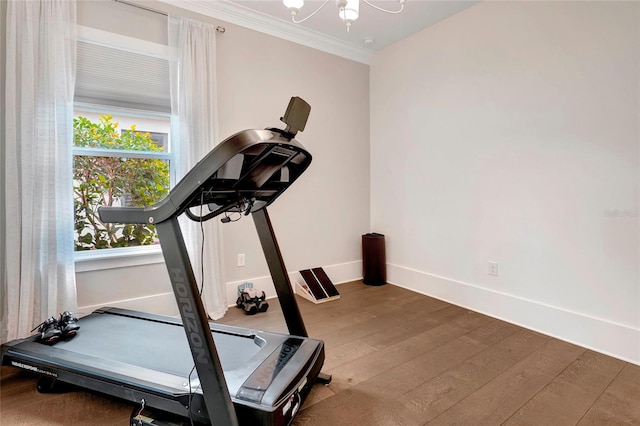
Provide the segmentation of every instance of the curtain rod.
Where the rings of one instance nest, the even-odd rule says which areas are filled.
[[[144,6],[126,1],[122,0],[113,0],[116,2],[141,9],[144,10],[154,13],[159,14],[164,16],[168,16],[168,13],[155,9]],[[215,26],[216,32],[223,34],[226,30],[225,27],[221,26]]]

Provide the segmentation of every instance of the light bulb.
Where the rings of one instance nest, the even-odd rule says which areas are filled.
[[[347,0],[343,10],[342,9],[339,13],[340,18],[346,21],[349,26],[353,21],[358,20],[359,12],[359,0]]]
[[[298,9],[298,10],[302,8],[304,4],[304,0],[283,0],[283,5],[289,9]]]

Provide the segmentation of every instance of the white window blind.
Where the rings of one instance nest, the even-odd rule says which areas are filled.
[[[143,110],[165,112],[170,112],[170,88],[169,65],[168,60],[144,54],[85,41],[77,41],[77,64],[75,94],[75,101],[84,103],[114,106]]]

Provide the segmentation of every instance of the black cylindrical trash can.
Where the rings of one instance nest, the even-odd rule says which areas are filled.
[[[363,280],[364,284],[377,286],[386,284],[386,265],[385,242],[385,238],[383,234],[373,233],[362,235],[363,274]]]

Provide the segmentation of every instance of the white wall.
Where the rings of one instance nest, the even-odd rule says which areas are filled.
[[[0,30],[0,157],[3,161],[0,161],[0,203],[7,206],[4,186],[5,172],[5,163],[4,165],[6,143],[4,139],[5,119],[4,107],[5,97],[5,84],[6,54],[5,50],[6,42],[6,30]],[[5,216],[6,212],[3,207],[0,211],[0,253],[5,253],[5,228],[6,220]],[[0,26],[6,29],[7,7],[7,1],[0,1]],[[7,298],[3,296],[0,302],[0,316],[7,308]],[[0,294],[4,295],[8,292],[6,288],[7,282],[3,277],[0,286]],[[0,262],[0,274],[3,275],[6,268],[5,264],[6,257],[2,256]],[[7,324],[1,323],[0,335],[5,335],[4,328]]]
[[[636,2],[484,2],[377,53],[371,68],[371,229],[386,234],[389,281],[640,364],[639,182],[640,4]],[[499,276],[488,276],[488,261],[499,262]]]
[[[335,282],[357,279],[361,274],[360,235],[369,231],[369,70],[368,66],[226,23],[189,13],[162,3],[144,2],[147,6],[226,26],[226,32],[217,38],[217,74],[219,93],[219,135],[223,138],[245,128],[284,127],[280,120],[291,96],[300,96],[310,103],[312,110],[306,129],[297,138],[312,153],[313,161],[306,173],[268,209],[270,214],[287,268],[291,272],[310,267],[323,266]],[[174,306],[170,286],[163,262],[122,268],[77,272],[79,305],[87,311],[101,305],[114,305],[171,314]],[[225,279],[228,283],[230,304],[234,302],[237,283],[248,279],[271,295],[275,295],[251,218],[223,226],[225,265]],[[111,1],[79,2],[79,24],[116,32],[132,37],[141,37],[156,43],[166,42],[166,28],[156,23],[165,17]],[[150,19],[149,26],[126,24],[129,13],[131,19]],[[246,267],[236,267],[236,255],[240,253],[246,254]],[[149,30],[141,35],[140,28]]]

